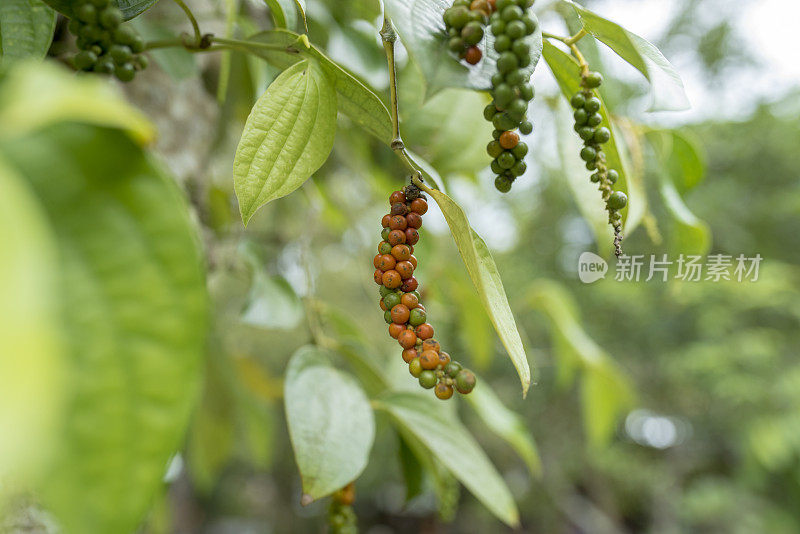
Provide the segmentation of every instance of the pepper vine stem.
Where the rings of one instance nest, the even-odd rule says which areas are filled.
[[[395,52],[395,45],[397,38],[397,34],[389,17],[385,16],[382,28],[379,32],[382,40],[387,59],[387,63],[389,75],[390,107],[390,112],[392,124],[392,139],[390,145],[392,149],[398,156],[412,173],[412,181],[416,181],[421,183],[423,174],[419,167],[413,160],[407,152],[399,130],[399,118],[396,71]]]
[[[200,42],[201,44],[202,36],[198,22],[190,9],[182,0],[174,0],[177,5],[183,10],[189,19],[194,31],[195,41],[199,47]]]

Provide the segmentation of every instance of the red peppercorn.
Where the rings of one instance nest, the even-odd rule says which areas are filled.
[[[389,222],[391,218],[391,215],[389,214],[385,215],[384,215],[381,222],[383,228],[385,228],[389,226]]]
[[[420,215],[424,215],[427,212],[428,208],[427,202],[423,198],[418,198],[413,200],[410,204],[410,209],[414,212]]]
[[[482,58],[482,53],[480,49],[476,46],[471,46],[473,47],[468,48],[465,55],[465,58],[468,63],[472,65],[479,63]]]
[[[417,213],[412,211],[406,215],[407,223],[409,227],[415,228],[419,229],[422,225],[422,216]]]
[[[384,272],[378,269],[374,271],[374,280],[378,285],[382,285],[383,283],[383,278]],[[401,283],[402,285],[402,281],[401,279]],[[398,277],[399,279],[399,274]]]
[[[405,292],[415,291],[418,287],[418,282],[413,276],[409,278],[402,281],[401,289]]]
[[[406,228],[405,231],[406,242],[410,245],[414,245],[418,242],[420,237],[417,229],[413,228]]]
[[[399,202],[403,203],[406,201],[405,194],[401,191],[395,191],[390,195],[389,200],[389,204],[392,205]]]
[[[413,265],[408,261],[402,261],[395,264],[395,269],[400,275],[403,280],[411,278],[413,274],[414,270]]]
[[[404,202],[398,202],[391,205],[390,214],[393,215],[399,215],[404,216],[408,213],[409,209]]]

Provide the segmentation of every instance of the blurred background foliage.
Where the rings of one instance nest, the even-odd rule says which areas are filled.
[[[587,286],[576,279],[577,257],[584,250],[604,251],[566,180],[575,163],[559,156],[557,124],[564,119],[563,103],[546,65],[539,64],[529,171],[506,197],[494,192],[483,148],[491,129],[481,116],[487,95],[449,88],[426,101],[421,71],[401,53],[400,90],[403,134],[409,146],[432,164],[493,251],[536,375],[528,399],[520,399],[518,381],[472,288],[443,220],[432,210],[416,253],[424,300],[442,344],[477,371],[489,391],[520,415],[516,424],[533,434],[538,451],[510,445],[491,433],[477,411],[458,406],[466,424],[502,474],[518,503],[523,532],[659,532],[791,533],[800,531],[800,362],[800,191],[796,177],[800,96],[797,86],[777,93],[749,96],[747,86],[724,84],[730,69],[767,69],[739,43],[741,29],[733,11],[719,9],[716,0],[675,1],[656,41],[669,59],[675,54],[693,72],[692,83],[747,105],[706,115],[643,115],[645,86],[625,70],[617,77],[613,58],[585,39],[580,44],[595,69],[609,72],[603,94],[624,139],[632,170],[643,182],[648,210],[624,243],[627,254],[760,254],[764,259],[757,283],[615,282],[612,276]],[[160,132],[153,148],[187,194],[205,248],[212,319],[202,392],[183,446],[174,456],[141,532],[266,533],[322,531],[326,504],[299,505],[300,485],[282,407],[283,374],[290,356],[304,344],[334,340],[342,356],[336,364],[361,376],[367,393],[381,392],[386,382],[413,383],[398,364],[397,348],[386,336],[370,266],[387,195],[404,184],[405,172],[389,149],[340,116],[332,157],[301,190],[260,210],[243,230],[230,177],[234,150],[249,108],[279,71],[259,60],[234,52],[198,55],[172,48],[152,53],[156,63],[125,89],[128,100],[147,115]],[[416,482],[410,446],[380,416],[369,465],[357,482],[356,509],[363,532],[496,532],[504,529],[474,497],[434,469]],[[380,92],[386,91],[385,61],[377,34],[378,2],[315,0],[307,3],[309,39]],[[204,1],[193,4],[203,28],[222,35],[228,27],[240,38],[272,25],[268,9],[257,0]],[[7,506],[0,532],[48,531],[50,523],[34,498],[20,497]],[[149,37],[187,25],[175,5],[163,1],[134,22]],[[71,46],[62,19],[49,55],[59,59]],[[632,4],[629,0],[585,2],[595,11]],[[541,1],[545,29],[559,6]],[[365,358],[380,370],[383,381],[371,377]]]

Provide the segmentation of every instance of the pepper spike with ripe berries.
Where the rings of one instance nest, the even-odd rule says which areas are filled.
[[[476,380],[473,373],[451,358],[433,337],[434,333],[433,327],[427,322],[426,310],[421,303],[417,280],[413,275],[417,265],[413,247],[419,240],[419,229],[422,225],[422,216],[427,212],[428,206],[425,198],[417,187],[412,184],[391,194],[389,200],[390,212],[382,218],[382,240],[378,246],[378,253],[373,260],[375,281],[380,287],[380,306],[384,313],[384,319],[389,325],[389,335],[397,340],[402,349],[402,358],[409,366],[409,371],[425,389],[433,389],[437,398],[444,400],[449,399],[455,391],[466,395],[474,388]]]

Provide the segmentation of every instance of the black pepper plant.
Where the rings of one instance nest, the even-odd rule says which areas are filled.
[[[298,348],[288,361],[280,390],[302,486],[301,504],[332,496],[327,516],[330,532],[350,533],[358,531],[354,482],[366,468],[375,436],[375,411],[384,414],[406,465],[434,477],[439,514],[446,519],[456,510],[458,480],[501,522],[518,527],[518,508],[505,481],[455,412],[433,398],[471,406],[488,428],[515,448],[532,474],[538,469],[536,450],[525,425],[465,365],[469,356],[443,329],[436,338],[416,275],[428,260],[425,249],[417,250],[424,214],[436,209],[444,218],[484,314],[516,370],[524,397],[532,381],[528,360],[496,263],[465,211],[444,190],[447,180],[419,155],[425,149],[402,138],[397,77],[421,71],[427,97],[446,87],[479,92],[487,103],[472,111],[493,124],[485,167],[500,192],[509,192],[514,181],[527,180],[542,154],[530,120],[534,93],[531,76],[543,57],[572,108],[575,131],[583,142],[579,155],[601,193],[614,234],[614,252],[619,256],[623,225],[629,234],[640,220],[645,196],[624,164],[625,145],[600,97],[602,74],[590,70],[579,47],[602,42],[653,81],[653,109],[679,109],[686,103],[679,77],[654,45],[572,1],[567,22],[581,26],[574,36],[561,36],[542,31],[537,14],[553,8],[526,0],[385,0],[379,30],[388,72],[388,94],[375,91],[313,43],[305,2],[266,1],[273,23],[245,38],[236,31],[240,3],[231,3],[223,36],[203,31],[189,4],[175,0],[191,29],[147,41],[129,23],[158,0],[3,0],[0,15],[2,70],[0,76],[0,215],[25,208],[28,224],[16,226],[3,250],[14,267],[0,272],[0,285],[14,312],[2,321],[18,337],[0,340],[0,384],[26,383],[6,355],[16,355],[17,340],[31,351],[19,360],[39,366],[29,389],[5,387],[15,405],[33,410],[3,444],[0,476],[31,477],[30,489],[64,533],[135,532],[162,488],[164,467],[181,447],[203,376],[205,331],[209,317],[204,266],[196,224],[170,175],[152,158],[153,123],[107,87],[120,81],[146,86],[153,60],[170,69],[161,52],[174,48],[194,54],[226,54],[204,84],[218,77],[218,96],[228,95],[232,55],[269,62],[276,76],[253,103],[233,159],[232,179],[245,234],[258,209],[301,188],[314,200],[313,180],[333,149],[338,115],[396,155],[398,167],[376,252],[361,249],[364,282],[368,281],[367,261],[373,254],[373,278],[389,334],[399,344],[403,363],[381,355],[397,347],[394,342],[376,346],[339,336],[331,318],[336,314],[309,296],[304,300],[310,344]],[[580,374],[588,380],[597,372],[621,399],[624,382],[613,365],[593,352]],[[558,291],[542,285],[533,296],[512,295],[519,305],[533,304],[551,312]],[[376,313],[358,309],[358,328],[372,328]],[[395,54],[400,39],[411,63],[399,72]],[[579,329],[560,313],[550,316],[563,331]],[[62,282],[57,305],[46,302],[55,279]],[[50,49],[56,27],[66,27],[71,36],[64,37]],[[57,410],[65,410],[63,426],[45,424]],[[61,389],[59,368],[78,381]],[[304,224],[313,233],[317,213],[311,210]],[[606,237],[598,232],[597,252],[606,253]],[[44,243],[35,255],[21,245]],[[612,410],[615,420],[624,408],[621,400]],[[206,388],[222,375],[207,373]],[[376,205],[368,215],[377,218],[384,209]],[[53,442],[52,450],[30,445]],[[107,382],[83,379],[101,374]],[[81,74],[63,72],[63,63]],[[28,469],[38,460],[47,467]],[[211,266],[226,261],[213,256]]]

